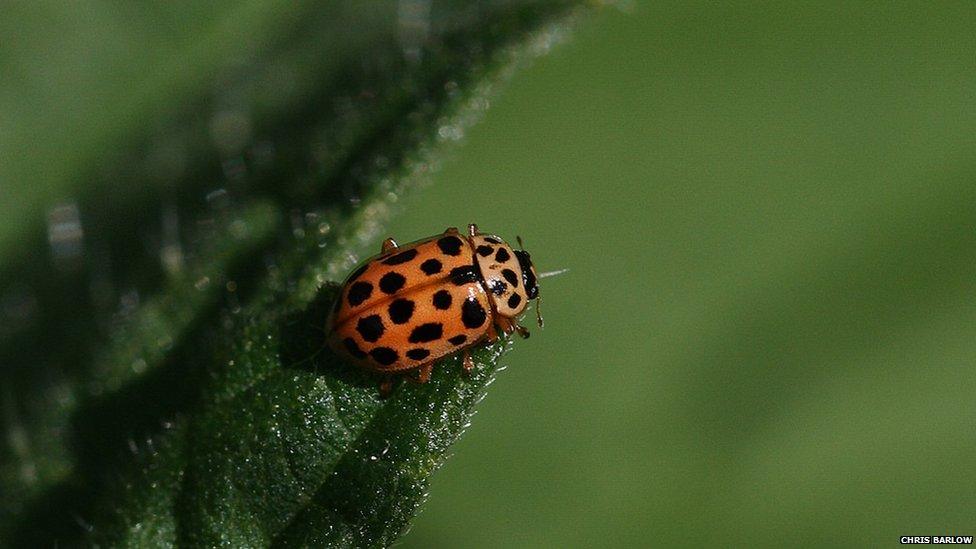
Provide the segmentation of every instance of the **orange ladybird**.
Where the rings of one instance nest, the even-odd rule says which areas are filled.
[[[473,366],[469,350],[474,346],[497,341],[499,330],[507,335],[516,332],[528,338],[528,331],[517,322],[530,300],[538,298],[537,274],[526,251],[514,249],[497,236],[480,233],[476,225],[470,224],[466,235],[451,227],[442,234],[401,247],[391,238],[384,241],[381,254],[369,259],[349,276],[338,295],[327,325],[328,340],[331,347],[368,370],[388,374],[417,371],[416,381],[423,383],[429,381],[434,361],[463,351],[463,369],[469,372]],[[392,389],[392,381],[389,375],[380,388],[385,395]]]

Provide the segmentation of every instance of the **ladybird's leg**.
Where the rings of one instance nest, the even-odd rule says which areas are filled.
[[[498,339],[498,334],[496,329],[494,323],[489,324],[487,331],[487,343],[491,344],[495,343]]]
[[[514,323],[509,318],[499,315],[496,322],[503,333],[509,335],[515,331]]]
[[[430,380],[433,367],[433,360],[429,363],[418,367],[412,372],[405,375],[406,380],[412,383],[421,384],[427,383]]]
[[[470,348],[466,348],[463,352],[462,367],[464,374],[469,374],[473,371],[474,367],[474,363],[471,355]]]
[[[529,337],[529,331],[510,318],[499,316],[496,322],[501,330],[507,335],[517,332],[523,339]],[[493,343],[493,340],[489,341]]]
[[[391,237],[384,240],[381,249],[381,253],[386,253],[398,249],[398,245],[395,240]]]
[[[427,383],[430,380],[433,367],[433,362],[432,362],[420,367],[418,370],[418,375],[416,381],[421,384]]]
[[[380,398],[385,399],[389,397],[393,391],[394,381],[392,376],[386,375],[380,385],[379,384]]]
[[[478,235],[478,228],[476,224],[473,223],[468,225],[468,230],[469,236],[473,237]]]

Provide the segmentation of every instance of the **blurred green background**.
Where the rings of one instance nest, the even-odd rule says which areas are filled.
[[[547,326],[517,346],[452,458],[434,478],[430,499],[404,542],[410,547],[497,547],[691,545],[894,545],[902,534],[976,533],[976,204],[976,12],[971,4],[700,5],[635,3],[625,12],[608,10],[582,27],[573,40],[515,79],[430,187],[409,196],[390,233],[406,240],[471,220],[510,239],[520,233],[540,269],[572,269],[542,285]]]
[[[517,75],[426,187],[402,198],[390,235],[408,241],[472,221],[509,239],[520,233],[540,270],[571,269],[542,283],[547,328],[516,344],[471,426],[431,485],[429,501],[401,544],[406,547],[527,547],[685,545],[893,545],[901,535],[976,534],[976,398],[976,6],[964,3],[698,4],[632,2],[586,19],[568,42]],[[104,29],[99,36],[23,33],[44,27],[42,10],[21,10],[37,21],[5,17],[0,55],[5,67],[33,74],[37,100],[64,110],[17,111],[15,99],[27,92],[1,87],[0,184],[30,176],[53,198],[103,141],[109,150],[139,128],[140,120],[167,114],[157,101],[179,91],[157,87],[156,80],[192,88],[200,74],[299,23],[258,2],[187,12],[131,9],[128,26],[95,17],[99,10],[48,5],[61,30],[75,18]],[[111,51],[132,49],[122,68],[136,74],[144,61],[158,71],[118,102],[115,80],[76,98],[71,86],[100,81],[89,69],[118,77],[118,66],[81,56],[55,74],[32,73],[22,60],[44,64],[46,45],[85,38]],[[16,249],[21,235],[11,224],[44,211],[42,203],[21,204],[23,188],[3,186],[4,248]],[[321,40],[339,49],[371,38],[351,33]],[[36,140],[35,159],[9,158]],[[252,29],[251,45],[227,29]],[[350,22],[370,21],[369,14],[349,12]],[[279,93],[272,82],[257,95]]]

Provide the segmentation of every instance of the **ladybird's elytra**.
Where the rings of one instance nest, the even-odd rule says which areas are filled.
[[[328,340],[332,348],[366,369],[386,374],[416,372],[416,380],[422,383],[429,380],[433,364],[440,359],[461,351],[464,355],[463,366],[467,372],[474,366],[469,354],[472,347],[498,340],[498,332],[528,336],[528,331],[517,322],[529,301],[538,297],[537,276],[527,251],[514,249],[498,236],[480,233],[476,225],[470,224],[466,235],[451,227],[443,233],[400,247],[391,237],[383,243],[382,252],[354,270],[342,286],[327,324]],[[382,392],[388,393],[392,386],[389,379],[381,385]]]

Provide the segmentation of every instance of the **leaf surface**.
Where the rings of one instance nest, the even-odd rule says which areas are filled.
[[[325,9],[306,5],[275,19],[291,29],[266,40],[239,65],[219,67],[207,93],[179,97],[186,104],[156,130],[91,166],[83,180],[59,184],[73,190],[72,201],[48,215],[84,226],[83,254],[55,248],[50,257],[12,254],[2,269],[0,293],[31,303],[31,313],[21,325],[0,324],[5,441],[0,453],[0,537],[16,546],[87,543],[112,546],[206,545],[212,546],[390,545],[405,528],[425,496],[428,480],[467,425],[509,342],[477,351],[475,374],[463,377],[456,359],[444,360],[426,386],[403,385],[387,400],[378,399],[377,377],[358,370],[324,348],[322,328],[340,279],[377,244],[399,194],[427,178],[447,149],[486,108],[493,86],[524,61],[547,49],[577,15],[569,2],[379,3],[338,2]],[[51,236],[39,227],[31,244],[42,247]],[[207,37],[190,46],[205,48]]]

